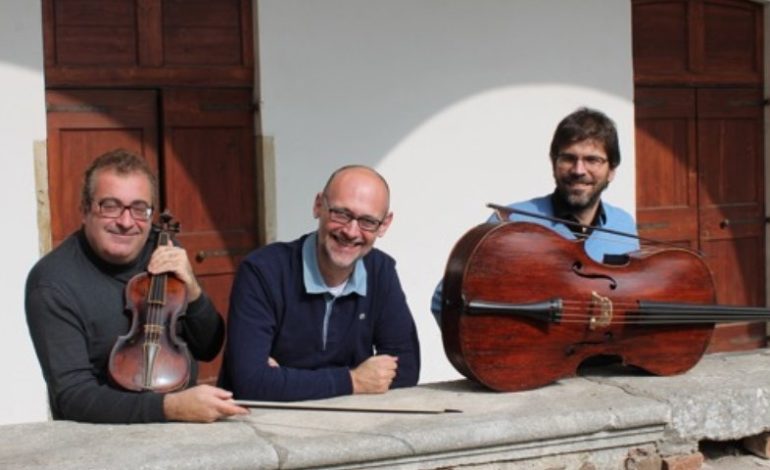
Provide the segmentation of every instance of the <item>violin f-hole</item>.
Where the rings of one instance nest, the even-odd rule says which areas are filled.
[[[575,261],[572,266],[572,272],[581,277],[591,279],[605,279],[609,281],[609,288],[613,290],[617,288],[617,283],[614,278],[608,275],[600,273],[592,273],[582,272],[583,264],[579,261]]]

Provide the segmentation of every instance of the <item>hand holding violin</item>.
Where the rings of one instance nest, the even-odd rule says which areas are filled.
[[[171,272],[184,282],[187,288],[187,299],[188,303],[197,300],[201,294],[202,290],[198,283],[186,252],[183,248],[175,246],[170,240],[167,245],[158,246],[153,253],[148,266],[148,271],[154,275]]]

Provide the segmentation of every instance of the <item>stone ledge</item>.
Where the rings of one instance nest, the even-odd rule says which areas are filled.
[[[596,378],[599,383],[618,386],[630,394],[646,397],[666,404],[671,409],[671,416],[667,423],[666,435],[660,444],[664,453],[682,453],[704,439],[719,441],[735,440],[759,434],[770,429],[770,351],[765,349],[741,353],[726,353],[707,355],[688,373],[671,377],[640,376],[636,377],[612,377]]]
[[[318,403],[355,407],[438,408],[459,409],[463,412],[432,415],[255,409],[250,416],[211,424],[94,425],[61,421],[55,422],[0,426],[0,468],[78,469],[101,468],[191,469],[196,468],[226,469],[249,468],[382,468],[423,469],[453,467],[483,468],[494,463],[495,468],[547,468],[557,463],[576,469],[589,463],[596,468],[621,468],[634,450],[670,455],[694,453],[700,439],[722,440],[737,439],[770,430],[770,364],[766,350],[749,353],[708,355],[691,371],[681,376],[609,375],[607,370],[583,377],[571,378],[536,390],[504,394],[491,392],[465,380],[392,391],[385,395],[340,397]]]

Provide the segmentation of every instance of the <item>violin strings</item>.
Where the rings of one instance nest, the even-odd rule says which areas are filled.
[[[149,340],[152,344],[159,345],[163,327],[163,308],[166,302],[167,275],[162,273],[151,277],[150,288],[150,293],[148,297],[149,309],[150,314],[147,323],[150,325]],[[159,237],[158,246],[163,246],[168,244],[169,239],[167,233],[161,232]]]
[[[152,344],[159,345],[164,325],[162,324],[163,318],[163,311],[166,301],[165,297],[166,295],[167,275],[165,273],[151,277],[149,292],[147,299],[147,306],[148,314],[145,325],[150,327],[146,331],[146,341]]]

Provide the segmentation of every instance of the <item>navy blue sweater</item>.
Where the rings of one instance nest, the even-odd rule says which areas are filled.
[[[335,299],[328,327],[327,340],[324,348],[322,333],[327,294],[307,294],[303,279],[302,247],[306,235],[290,243],[274,243],[251,253],[240,265],[232,290],[228,320],[228,333],[221,385],[233,391],[237,399],[288,401],[325,398],[353,393],[349,370],[375,354],[387,354],[399,357],[397,373],[391,387],[413,386],[418,382],[420,364],[419,347],[416,329],[395,269],[395,260],[375,248],[362,259],[367,273],[367,296],[354,293]],[[268,357],[274,358],[281,367],[269,367]]]

